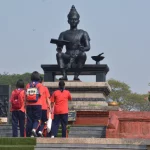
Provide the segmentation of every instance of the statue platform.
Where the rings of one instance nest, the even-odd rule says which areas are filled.
[[[109,67],[105,64],[100,64],[102,65],[98,64],[99,65],[95,64],[85,64],[83,68],[82,67],[81,75],[96,75],[96,82],[105,82],[106,80],[106,75],[109,70]],[[44,64],[42,65],[41,66],[42,70],[43,68],[44,74],[44,78],[45,82],[54,82],[55,80],[55,76],[57,75],[61,75],[60,68],[59,69],[58,65]],[[73,69],[69,69],[67,72],[68,75],[73,75],[75,71],[75,69],[71,68]]]
[[[73,99],[73,101],[103,101],[102,103],[106,105],[109,105],[106,102],[106,98],[109,94],[111,90],[111,89],[108,83],[106,82],[65,82],[65,88],[70,91]],[[52,92],[56,90],[57,88],[58,90],[58,82],[44,82],[44,85],[49,88],[50,92]]]

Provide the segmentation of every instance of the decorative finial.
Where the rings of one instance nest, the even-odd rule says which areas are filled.
[[[96,56],[92,56],[91,58],[95,61],[96,61],[96,64],[100,64],[100,60],[101,61],[106,57],[102,56],[104,53],[102,53]]]
[[[80,18],[80,16],[77,11],[74,5],[73,4],[68,15],[68,18],[73,17],[71,16],[77,15],[78,18]]]

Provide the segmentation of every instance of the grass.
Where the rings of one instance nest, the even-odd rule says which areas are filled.
[[[0,138],[0,150],[34,150],[34,146],[36,145],[36,138]]]
[[[17,145],[28,145],[29,146],[36,145],[36,138],[0,138],[0,146],[3,145],[14,145],[12,146]]]

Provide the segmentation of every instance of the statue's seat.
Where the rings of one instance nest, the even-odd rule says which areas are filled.
[[[96,64],[86,64],[82,69],[82,71],[80,75],[96,75],[96,82],[105,82],[106,80],[106,75],[109,70],[109,67],[105,64],[98,65]],[[51,82],[55,81],[55,76],[57,75],[61,75],[60,68],[59,69],[58,65],[52,64],[53,65],[49,64],[45,64],[40,66],[42,67],[42,68],[44,72],[44,78],[45,82]],[[69,69],[67,72],[68,75],[74,75],[75,69]]]

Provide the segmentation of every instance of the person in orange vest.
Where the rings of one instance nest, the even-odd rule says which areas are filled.
[[[11,97],[10,100],[11,105],[12,119],[12,136],[14,137],[18,137],[18,125],[19,123],[20,133],[20,137],[24,137],[24,132],[25,116],[25,95],[24,84],[23,79],[22,81],[21,79],[17,81],[16,85],[16,89],[12,91]]]
[[[59,83],[59,89],[55,91],[52,95],[51,99],[52,107],[54,103],[54,118],[52,122],[51,137],[52,138],[57,136],[58,130],[60,124],[61,122],[62,130],[62,137],[66,137],[66,127],[68,123],[68,100],[72,100],[72,98],[70,92],[67,90],[65,90],[65,83],[62,79]]]
[[[46,125],[48,119],[47,114],[47,110],[49,109],[50,111],[51,105],[50,98],[50,94],[48,88],[44,86],[43,85],[44,91],[44,96],[42,100],[42,113],[41,122],[40,126],[38,130],[38,136],[43,137],[43,132],[44,128]],[[44,77],[40,76],[40,81],[41,85],[43,82],[43,78]]]
[[[37,137],[37,136],[36,132],[40,124],[42,115],[42,102],[44,95],[44,88],[42,84],[40,82],[40,74],[36,71],[34,71],[31,75],[31,82],[27,84],[26,89],[26,107],[27,119],[26,136],[29,137]]]

